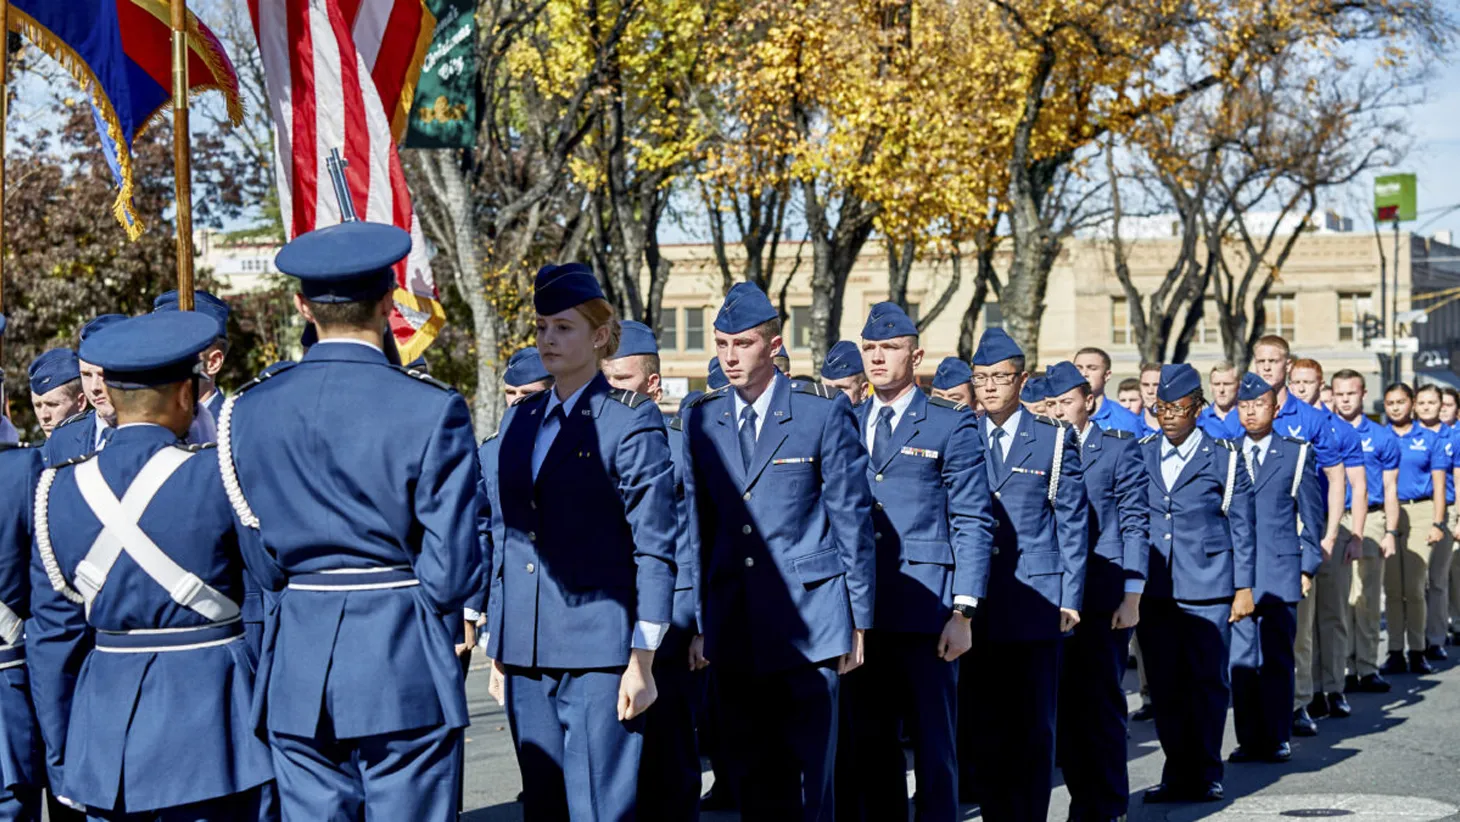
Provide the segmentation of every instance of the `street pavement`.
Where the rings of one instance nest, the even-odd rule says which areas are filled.
[[[1337,818],[1352,822],[1428,822],[1432,820],[1460,820],[1460,666],[1453,662],[1439,663],[1437,675],[1393,677],[1394,691],[1386,695],[1349,694],[1355,713],[1347,719],[1319,719],[1320,733],[1316,738],[1294,740],[1295,758],[1285,765],[1228,765],[1225,783],[1228,800],[1218,805],[1142,806],[1140,792],[1159,781],[1162,758],[1152,723],[1132,723],[1128,752],[1132,791],[1130,822],[1279,822],[1296,818]],[[486,694],[486,672],[479,651],[467,684],[473,726],[467,730],[464,822],[517,822],[524,818],[515,798],[521,788],[504,711]],[[1049,820],[1065,821],[1068,796],[1057,774]],[[1126,681],[1132,709],[1139,705],[1134,674]],[[706,812],[704,822],[728,822],[736,816]],[[1229,721],[1224,754],[1236,746]],[[965,808],[965,819],[981,819],[976,807]],[[1460,647],[1451,650],[1460,659]]]

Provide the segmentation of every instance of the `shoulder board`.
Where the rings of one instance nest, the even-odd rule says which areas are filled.
[[[1055,427],[1060,428],[1066,427],[1065,423],[1048,416],[1040,415],[1036,415],[1034,419],[1038,422]]]
[[[235,394],[241,394],[259,385],[268,379],[293,367],[297,364],[292,361],[283,361],[273,364],[267,367],[251,380],[240,387],[235,392]]]
[[[683,431],[683,420],[677,416],[670,420],[669,425],[669,429],[676,431]]]
[[[647,402],[651,402],[652,398],[647,395],[624,389],[614,389],[609,392],[610,398],[632,409],[636,409]]]
[[[1139,440],[1139,444],[1146,444],[1151,442],[1155,440],[1160,434],[1159,432],[1154,432],[1147,435]]]
[[[695,398],[687,407],[697,407],[705,402],[723,396],[727,396],[729,386],[722,386],[722,387],[705,393]]]
[[[500,432],[494,432],[483,439],[481,445],[491,441],[495,439],[499,436]]]
[[[1307,439],[1301,437],[1285,436],[1281,436],[1280,438],[1285,441],[1300,445],[1309,443]]]
[[[1236,444],[1230,440],[1226,439],[1216,439],[1215,443],[1229,451],[1236,452],[1237,448]]]
[[[1104,436],[1120,439],[1129,439],[1135,437],[1132,433],[1128,431],[1117,429],[1106,429],[1104,432]]]
[[[91,412],[89,410],[80,412],[69,417],[64,420],[56,426],[56,429],[77,422],[87,419]]]
[[[65,467],[83,463],[95,457],[99,452],[92,452],[92,453],[72,458],[52,466],[53,468],[58,470]]]
[[[449,385],[432,377],[427,373],[402,366],[390,366],[400,372],[415,379],[445,391],[454,391],[454,389]]]
[[[183,450],[196,453],[205,450],[217,448],[217,442],[210,442],[206,443],[181,443],[174,446]]]
[[[839,391],[818,383],[808,381],[796,380],[792,380],[790,385],[792,390],[798,393],[815,396],[825,399],[833,399]]]
[[[930,397],[928,400],[929,404],[957,411],[966,411],[970,410],[969,406],[964,403],[957,402],[940,397]]]

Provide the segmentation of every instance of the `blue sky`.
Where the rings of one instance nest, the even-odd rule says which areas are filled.
[[[1437,230],[1449,229],[1460,241],[1460,208],[1442,217],[1437,216],[1442,209],[1460,205],[1460,61],[1436,67],[1436,79],[1430,84],[1427,103],[1413,114],[1412,119],[1416,144],[1403,170],[1417,173],[1419,218],[1412,228],[1424,234],[1432,234]]]

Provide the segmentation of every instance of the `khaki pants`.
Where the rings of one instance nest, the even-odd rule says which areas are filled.
[[[1383,591],[1384,563],[1380,543],[1385,531],[1385,518],[1382,508],[1370,512],[1364,529],[1362,558],[1351,563],[1351,575],[1346,616],[1350,647],[1349,658],[1351,672],[1358,677],[1377,673],[1380,663],[1379,653],[1381,614],[1381,596]]]
[[[1426,592],[1426,646],[1445,646],[1448,632],[1448,617],[1450,593],[1450,582],[1454,541],[1452,535],[1455,529],[1456,517],[1451,513],[1447,513],[1450,534],[1440,543],[1432,547]]]
[[[1453,554],[1460,553],[1460,544],[1455,544],[1452,538],[1452,554],[1449,577],[1449,618],[1455,630],[1460,630],[1460,563]],[[1456,523],[1456,527],[1452,527],[1452,536],[1455,532],[1456,528],[1460,528],[1460,511],[1457,511],[1451,520]]]
[[[1432,553],[1437,548],[1449,549],[1448,540],[1432,547],[1427,541],[1436,510],[1430,500],[1402,503],[1397,553],[1385,562],[1384,578],[1385,608],[1389,640],[1388,647],[1391,653],[1406,651],[1423,652],[1426,645],[1425,631],[1427,616],[1426,592],[1430,583],[1430,568]]]
[[[1349,604],[1352,568],[1343,555],[1350,538],[1346,514],[1344,526],[1340,528],[1334,556],[1321,564],[1314,579],[1309,595],[1299,602],[1297,613],[1298,624],[1295,642],[1295,665],[1296,669],[1294,709],[1304,706],[1318,693],[1339,693],[1343,691],[1345,671],[1350,652],[1350,611]]]

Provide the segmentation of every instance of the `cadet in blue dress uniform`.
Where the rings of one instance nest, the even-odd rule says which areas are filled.
[[[822,384],[845,393],[854,406],[859,404],[867,397],[868,381],[863,369],[861,354],[857,344],[849,340],[842,340],[833,345],[827,354],[820,370],[820,375]]]
[[[641,818],[655,820],[691,820],[697,818],[702,784],[696,729],[697,680],[691,674],[690,645],[697,634],[694,584],[698,547],[688,539],[688,505],[684,498],[684,471],[682,421],[677,418],[667,421],[676,502],[675,559],[676,567],[671,624],[654,658],[653,673],[658,695],[654,708],[645,715],[642,755],[638,779],[638,812]],[[638,321],[623,321],[618,351],[604,362],[603,371],[612,387],[657,399],[661,393],[659,348],[650,327]]]
[[[512,406],[503,420],[497,479],[504,530],[501,566],[502,625],[496,649],[506,672],[506,705],[523,779],[525,815],[531,819],[634,819],[645,710],[656,700],[653,660],[672,622],[676,519],[673,468],[662,414],[649,396],[612,388],[600,370],[603,358],[614,356],[620,341],[619,325],[590,268],[579,263],[540,269],[534,288],[538,349],[555,387]]]
[[[956,751],[958,659],[972,646],[971,622],[978,600],[986,595],[993,534],[988,478],[976,419],[967,406],[925,396],[915,384],[915,371],[923,357],[915,324],[896,303],[874,304],[862,332],[861,358],[875,394],[857,410],[858,425],[870,454],[866,475],[874,496],[873,517],[877,558],[876,629],[868,634],[866,665],[845,678],[843,713],[850,719],[851,739],[839,738],[838,819],[905,820],[908,810],[907,778],[898,727],[904,727],[912,741],[917,788],[916,817],[926,822],[959,818]]]
[[[243,571],[239,529],[219,474],[217,451],[180,442],[194,415],[198,354],[213,340],[213,320],[192,312],[132,318],[89,336],[80,351],[84,360],[102,367],[117,419],[115,434],[106,450],[44,471],[36,490],[35,550],[30,569],[33,616],[27,636],[28,663],[54,791],[86,807],[90,818],[110,820],[241,820],[258,818],[260,789],[271,777],[268,749],[255,735],[249,716],[255,663],[243,640],[240,610]]]
[[[824,386],[786,379],[771,362],[781,340],[778,314],[764,293],[750,283],[739,283],[731,289],[714,322],[717,354],[731,387],[709,392],[684,411],[686,494],[691,503],[690,535],[701,547],[698,584],[705,655],[715,672],[726,749],[744,758],[742,813],[746,819],[832,819],[839,677],[862,665],[866,630],[873,625],[875,583],[871,496],[865,476],[867,457],[849,401]]]
[[[1019,395],[1019,399],[1025,411],[1038,416],[1045,416],[1045,404],[1049,397],[1045,376],[1030,376],[1024,383]]]
[[[1135,415],[1105,395],[1105,388],[1112,374],[1112,361],[1109,354],[1101,348],[1087,347],[1079,350],[1071,361],[1088,383],[1095,409],[1088,419],[1103,431],[1119,430],[1129,432],[1133,438],[1141,435],[1144,425]]]
[[[1252,615],[1256,565],[1252,483],[1231,441],[1210,439],[1198,429],[1196,419],[1203,404],[1200,375],[1188,364],[1162,366],[1155,413],[1163,431],[1140,442],[1147,473],[1150,548],[1148,573],[1137,630],[1148,670],[1158,735],[1166,759],[1161,784],[1145,792],[1145,802],[1218,801],[1223,797],[1221,745],[1229,697],[1230,624]]]
[[[25,664],[24,622],[31,614],[29,566],[32,540],[33,492],[42,467],[38,449],[0,444],[0,741],[0,819],[4,822],[38,822],[41,818],[40,791],[45,782],[44,750],[30,698],[29,678]]]
[[[410,252],[409,234],[391,226],[353,221],[304,234],[287,245],[275,259],[278,269],[301,280],[295,308],[318,327],[319,340],[298,363],[280,363],[226,400],[220,418],[219,463],[237,515],[255,537],[244,541],[250,570],[270,592],[253,719],[267,730],[285,819],[361,818],[453,821],[457,810],[458,751],[468,718],[461,674],[446,623],[482,585],[478,469],[469,411],[463,397],[440,383],[389,364],[382,348],[394,281],[391,266]]]
[[[1128,811],[1128,774],[1126,764],[1127,709],[1123,685],[1132,630],[1137,622],[1148,560],[1147,516],[1143,464],[1133,434],[1123,429],[1103,430],[1092,417],[1096,396],[1082,370],[1063,361],[1047,369],[1053,415],[1073,428],[1079,438],[1084,487],[1088,501],[1090,549],[1086,566],[1084,601],[1080,622],[1063,646],[1057,733],[1058,757],[1071,798],[1069,818],[1078,822],[1119,819]]]
[[[1272,429],[1277,407],[1274,388],[1254,373],[1244,375],[1238,393],[1238,409],[1245,432],[1240,448],[1244,467],[1252,483],[1255,508],[1255,527],[1262,536],[1257,548],[1253,616],[1232,625],[1231,659],[1232,701],[1238,747],[1230,756],[1232,762],[1287,762],[1291,757],[1292,717],[1298,602],[1308,595],[1322,560],[1318,527],[1311,525],[1324,517],[1323,497],[1310,444],[1306,440],[1282,436]]]
[[[78,359],[78,367],[84,393],[91,408],[62,422],[54,429],[41,450],[44,463],[48,466],[93,453],[103,442],[112,424],[109,420],[115,416],[106,394],[100,367]],[[85,324],[78,335],[82,344],[91,335],[127,318],[119,314],[103,314]]]
[[[80,381],[79,361],[74,351],[67,348],[56,348],[45,351],[34,359],[28,367],[28,375],[32,406],[45,438],[49,438],[55,428],[68,419],[80,413],[86,407]]]
[[[726,387],[729,382],[717,357],[710,360],[707,369],[707,388],[711,391]]]
[[[1062,637],[1078,625],[1083,599],[1089,533],[1088,512],[1077,437],[1070,427],[1051,418],[1029,414],[1017,402],[1026,379],[1023,352],[1001,328],[985,331],[973,359],[973,383],[985,413],[979,425],[988,453],[986,463],[997,527],[986,597],[975,614],[973,651],[967,656],[960,682],[961,723],[960,760],[965,788],[977,788],[985,817],[994,821],[1043,819],[1048,810],[1054,763],[1055,725]],[[980,783],[974,786],[966,776],[971,765]]]
[[[216,383],[216,378],[221,372],[229,349],[228,334],[228,320],[231,310],[226,302],[210,292],[198,290],[194,292],[194,308],[199,313],[213,318],[218,324],[218,331],[214,343],[201,353],[202,366],[200,376],[201,403],[215,421],[220,413],[226,397]],[[163,293],[154,299],[153,312],[178,310],[178,294],[175,289]]]
[[[972,384],[972,371],[968,363],[957,357],[947,357],[939,364],[932,381],[932,396],[952,402],[956,405],[965,405],[971,410],[977,410]]]

